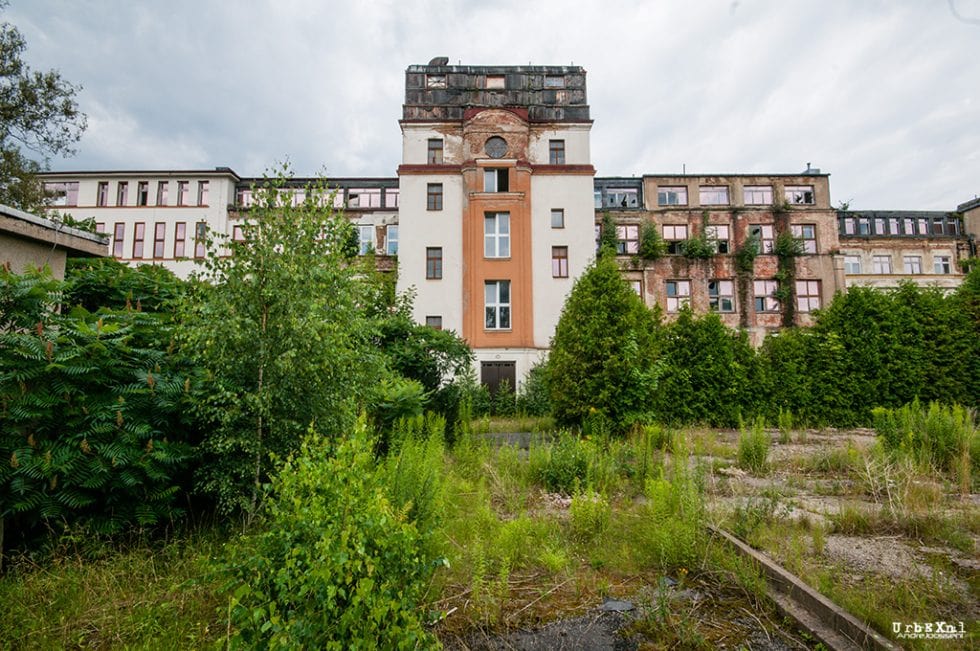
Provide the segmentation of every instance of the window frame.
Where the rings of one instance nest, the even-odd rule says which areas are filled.
[[[872,273],[876,275],[889,275],[893,274],[892,256],[890,255],[872,255]]]
[[[796,294],[797,312],[802,313],[812,313],[813,311],[821,309],[821,281],[818,279],[796,279],[795,284]],[[805,291],[800,291],[802,286]]]
[[[427,211],[439,211],[443,210],[443,183],[427,183],[426,206]]]
[[[195,223],[194,240],[194,259],[200,259],[205,258],[207,253],[207,243],[208,225],[206,221],[199,221]]]
[[[128,205],[128,181],[117,181],[116,206],[119,207],[123,207]]]
[[[568,246],[563,245],[561,246],[552,246],[552,278],[569,278],[569,269]]]
[[[688,190],[687,186],[659,186],[657,192],[657,196],[658,206],[684,206],[688,205]],[[677,200],[673,201],[669,200],[676,195]]]
[[[933,259],[934,263],[934,273],[943,275],[952,273],[952,256],[946,255],[935,255]]]
[[[775,296],[778,286],[778,281],[774,279],[753,279],[753,306],[756,313],[778,313],[781,308],[779,300]]]
[[[680,254],[680,244],[689,238],[689,229],[688,224],[662,224],[662,235],[667,247],[667,254]],[[683,237],[678,237],[677,229],[683,229]],[[669,235],[667,229],[671,229]]]
[[[99,181],[97,187],[97,192],[96,207],[106,207],[108,203],[108,181]]]
[[[177,207],[184,207],[188,205],[189,193],[189,181],[177,181]]]
[[[731,205],[730,196],[730,188],[726,185],[699,185],[699,206],[726,206]],[[713,193],[718,193],[719,198],[723,193],[723,200],[716,200],[711,197]]]
[[[705,226],[705,235],[708,240],[715,242],[717,254],[727,254],[731,252],[731,226],[728,224],[710,224]],[[724,229],[724,238],[720,237],[719,229]]]
[[[442,247],[426,247],[425,270],[425,278],[428,280],[441,280],[443,277],[443,251]]]
[[[773,185],[745,185],[743,188],[743,205],[773,205]],[[761,195],[762,199],[757,198]]]
[[[552,208],[551,211],[551,229],[565,229],[565,212],[563,208]],[[556,217],[558,217],[557,224],[556,223]]]
[[[114,222],[113,239],[113,257],[121,260],[124,256],[124,249],[126,225],[126,222]]]
[[[709,310],[720,313],[735,313],[735,292],[734,281],[730,279],[709,279],[707,282],[707,287],[709,303]]]
[[[387,224],[385,230],[385,256],[398,256],[399,234],[399,224]],[[395,247],[391,247],[393,243]]]
[[[905,255],[903,258],[903,272],[908,275],[922,275],[922,255]]]
[[[148,206],[149,196],[149,181],[139,181],[137,185],[137,206],[142,207]]]
[[[436,330],[443,330],[443,320],[441,315],[425,315],[425,325],[432,328]]]
[[[134,222],[134,234],[131,249],[131,259],[143,259],[145,235],[145,222]]]
[[[186,250],[186,222],[175,222],[174,236],[173,257],[176,259],[184,258]]]
[[[357,224],[358,230],[358,255],[367,255],[369,251],[376,251],[376,236],[374,224]],[[369,234],[369,238],[365,238],[365,233]]]
[[[484,180],[483,192],[487,193],[505,193],[510,191],[509,186],[509,168],[493,167],[486,167],[483,174]]]
[[[196,205],[200,207],[207,207],[209,204],[209,197],[210,185],[208,180],[200,180],[197,184],[197,201]]]
[[[756,230],[759,236],[759,254],[772,254],[774,250],[775,237],[774,224],[768,224],[760,223],[758,224],[749,224],[748,231],[749,238],[756,235]],[[766,236],[768,231],[768,238]]]
[[[844,273],[851,275],[859,275],[863,273],[862,257],[860,255],[850,254],[844,254]],[[854,269],[856,264],[856,270]]]
[[[511,255],[510,238],[511,234],[510,223],[510,212],[498,211],[484,212],[484,258],[493,259],[509,259]],[[487,230],[492,222],[493,231]]]
[[[565,139],[549,139],[549,164],[554,165],[566,165],[566,158]]]
[[[168,206],[169,185],[169,181],[158,181],[157,186],[156,201],[155,205],[160,206]]]
[[[783,197],[785,201],[792,205],[815,205],[814,185],[788,185],[784,187]]]
[[[673,280],[666,280],[665,285],[666,311],[669,313],[676,313],[681,311],[684,306],[690,306],[691,296],[691,281],[688,279],[677,279]],[[682,287],[686,290],[680,291]]]
[[[484,321],[484,329],[494,331],[504,331],[512,329],[512,316],[511,311],[512,301],[510,280],[486,280],[484,284],[485,288],[484,295],[485,302]],[[492,302],[489,292],[491,286],[495,289]],[[503,300],[504,290],[506,290],[506,301]],[[493,315],[493,325],[491,325],[490,315]]]
[[[427,149],[426,158],[427,164],[434,165],[440,165],[444,163],[444,138],[429,138],[427,141]]]
[[[617,239],[616,250],[617,255],[635,255],[639,253],[639,224],[620,224],[615,226]]]
[[[794,238],[800,240],[803,244],[803,248],[804,254],[813,255],[818,253],[816,223],[790,224],[791,233]],[[809,229],[809,237],[806,230]]]
[[[155,222],[154,227],[153,259],[165,259],[166,228],[167,226],[166,222]]]

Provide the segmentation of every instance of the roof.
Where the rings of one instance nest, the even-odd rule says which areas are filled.
[[[969,201],[963,203],[957,206],[956,210],[959,212],[963,212],[971,210],[975,208],[980,207],[980,197],[976,197]]]
[[[43,179],[66,179],[96,177],[102,178],[107,177],[148,177],[152,178],[167,177],[216,177],[221,176],[230,177],[237,181],[241,178],[230,167],[216,167],[212,169],[184,170],[89,170],[45,172],[37,175]]]
[[[897,219],[908,218],[916,219],[919,218],[935,218],[950,217],[954,213],[943,211],[903,210],[841,210],[837,212],[839,217],[848,217],[848,216],[878,219],[899,218]]]
[[[1,204],[0,205],[0,233],[23,239],[46,243],[61,247],[73,255],[88,256],[108,256],[108,236],[85,231]]]

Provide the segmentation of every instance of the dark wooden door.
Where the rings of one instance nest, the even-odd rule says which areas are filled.
[[[481,362],[481,383],[487,386],[492,395],[495,395],[501,382],[506,379],[508,381],[511,391],[515,391],[516,381],[516,363],[513,361],[500,361],[486,362]]]

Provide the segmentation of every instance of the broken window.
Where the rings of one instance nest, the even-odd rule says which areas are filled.
[[[680,244],[684,241],[688,239],[688,228],[686,224],[680,225],[665,224],[663,227],[663,237],[667,245],[667,252],[671,254],[680,254]]]
[[[952,271],[951,257],[940,255],[938,256],[934,256],[934,273],[939,274],[950,274]]]
[[[617,244],[617,255],[633,255],[638,253],[639,237],[639,225],[620,225],[616,226]]]
[[[505,75],[486,75],[486,83],[485,87],[488,89],[505,89]]]
[[[137,202],[137,206],[148,206],[148,196],[149,192],[148,187],[148,181],[138,181]]]
[[[792,224],[791,229],[793,237],[802,241],[804,253],[813,254],[817,254],[817,244],[814,224]]]
[[[639,207],[638,196],[638,190],[635,188],[607,188],[605,191],[605,206],[616,208],[635,208]]]
[[[721,254],[726,254],[730,252],[730,227],[727,225],[710,225],[705,227],[705,233],[708,240],[715,243],[717,252]]]
[[[484,170],[484,192],[509,192],[509,169],[505,168],[489,168]]]
[[[805,186],[785,186],[784,191],[784,197],[786,201],[792,204],[809,205],[814,204],[814,192],[812,184]]]
[[[778,285],[777,280],[754,280],[753,284],[754,296],[754,304],[755,312],[759,313],[768,312],[776,312],[780,310],[779,303],[775,296]]]
[[[442,74],[431,74],[426,76],[426,87],[432,89],[443,89],[447,87],[446,80],[446,75]]]
[[[770,224],[749,224],[749,236],[756,239],[759,243],[759,252],[765,254],[772,254],[774,245],[774,227]]]
[[[545,82],[544,84],[545,88],[565,88],[565,77],[558,75],[547,75],[545,78]]]
[[[719,312],[734,312],[734,283],[730,280],[709,280],[708,283],[709,308],[714,311]]]
[[[690,301],[690,281],[686,280],[670,280],[666,281],[667,309],[668,312],[677,312],[683,307],[689,305]]]

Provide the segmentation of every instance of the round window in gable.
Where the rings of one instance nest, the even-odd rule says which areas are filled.
[[[506,140],[498,136],[492,136],[485,142],[485,151],[490,158],[498,159],[503,157],[507,152],[508,147]]]

